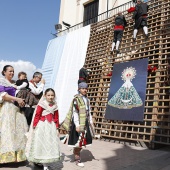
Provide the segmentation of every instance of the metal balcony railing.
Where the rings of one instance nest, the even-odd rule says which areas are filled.
[[[98,16],[91,18],[90,19],[77,24],[73,26],[72,26],[68,29],[63,30],[57,33],[58,36],[60,36],[72,31],[76,30],[83,27],[84,25],[88,25],[93,23],[100,22],[109,18],[115,15],[120,11],[125,11],[129,9],[131,7],[136,6],[134,5],[136,4],[131,1],[126,3],[111,9],[98,15]]]

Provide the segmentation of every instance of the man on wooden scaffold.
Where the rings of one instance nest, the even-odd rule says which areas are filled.
[[[137,0],[137,5],[135,7],[135,12],[133,13],[133,17],[132,17],[135,21],[133,36],[133,40],[134,42],[136,41],[136,37],[138,32],[138,29],[142,27],[146,37],[147,40],[148,38],[148,31],[147,20],[147,16],[149,5],[148,7],[147,3],[143,3],[142,0]]]
[[[122,12],[118,12],[118,15],[115,19],[114,34],[114,39],[112,45],[111,53],[112,55],[115,46],[116,44],[116,54],[119,54],[120,53],[119,48],[119,46],[123,36],[123,32],[125,27],[127,24],[125,17],[122,15]]]

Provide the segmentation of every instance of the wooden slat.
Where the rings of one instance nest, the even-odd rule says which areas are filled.
[[[121,55],[110,55],[110,51],[113,38],[114,16],[104,21],[92,24],[90,38],[85,63],[88,68],[92,70],[88,84],[89,84],[89,89],[88,96],[91,101],[91,106],[96,133],[101,134],[102,137],[111,139],[147,142],[150,146],[154,148],[156,144],[169,144],[170,136],[170,113],[169,94],[167,93],[170,88],[163,83],[169,81],[170,75],[168,68],[170,61],[170,57],[168,58],[170,54],[170,33],[169,29],[170,23],[170,0],[152,0],[149,5],[148,25],[149,31],[149,38],[146,43],[142,30],[138,32],[137,38],[137,42],[133,44],[132,36],[133,32],[132,13],[128,14],[126,10],[123,12],[127,20],[128,24],[124,32],[124,35],[120,47]],[[149,58],[149,65],[158,67],[158,70],[154,73],[148,75],[147,82],[144,118],[144,122],[120,121],[104,120],[105,112],[107,104],[109,88],[110,88],[111,78],[108,73],[112,72],[113,65],[116,63],[144,58]]]

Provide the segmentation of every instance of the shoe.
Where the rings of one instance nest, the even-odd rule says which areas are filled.
[[[80,162],[80,160],[77,160],[76,163],[76,165],[80,167],[84,167],[84,163]]]
[[[43,167],[44,166],[40,163],[34,163],[34,165],[39,167]]]
[[[133,42],[136,42],[136,38],[133,38]]]
[[[80,167],[84,167],[84,164],[82,163],[77,163],[76,165]]]
[[[110,51],[111,56],[113,53],[113,51]]]
[[[44,167],[44,170],[49,170],[49,168],[48,167]]]
[[[119,50],[115,50],[116,52],[116,54],[120,54],[120,51]]]
[[[145,38],[146,41],[149,37],[148,33]]]

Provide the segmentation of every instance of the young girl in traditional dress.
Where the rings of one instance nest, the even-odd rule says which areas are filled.
[[[44,167],[44,170],[48,170],[48,166],[47,165],[48,163],[52,163],[58,161],[60,157],[59,144],[59,134],[58,130],[59,126],[59,120],[58,109],[57,105],[55,101],[55,91],[50,88],[45,91],[44,97],[43,97],[38,104],[33,117],[31,125],[30,133],[28,136],[28,141],[26,151],[26,155],[28,159],[28,161],[38,163],[42,163]]]

